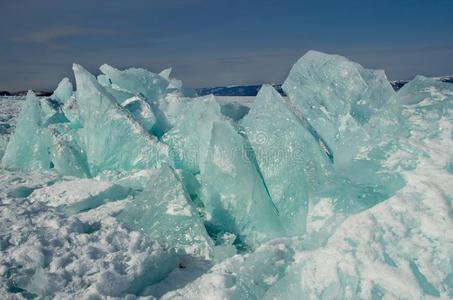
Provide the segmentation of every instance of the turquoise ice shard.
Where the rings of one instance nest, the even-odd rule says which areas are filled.
[[[423,139],[428,138],[438,137],[445,126],[441,124],[442,120],[447,120],[451,119],[451,110],[453,110],[453,85],[449,83],[445,83],[421,76],[417,76],[398,91],[393,100],[391,110],[392,114],[389,116],[398,121],[398,132],[394,127],[391,134],[397,135],[401,131],[405,130],[412,135],[414,131],[424,134]],[[378,119],[374,121],[377,123]]]
[[[156,118],[151,107],[141,96],[135,96],[125,100],[121,105],[128,110],[132,115],[148,132],[152,132],[152,128],[156,122]]]
[[[104,86],[105,90],[111,95],[113,96],[117,103],[121,104],[128,99],[135,96],[133,93],[119,89],[111,87],[112,86]]]
[[[57,100],[55,100],[51,98],[41,98],[40,101],[41,112],[43,127],[46,127],[51,124],[68,122],[68,120],[63,113],[61,107],[62,107],[62,103]]]
[[[207,233],[202,221],[192,203],[181,181],[173,168],[166,164],[162,164],[159,169],[147,173],[139,172],[136,177],[137,183],[134,183],[134,178],[124,179],[117,183],[124,185],[135,187],[143,186],[143,191],[118,215],[118,219],[123,222],[126,226],[132,230],[142,231],[161,244],[187,254],[205,257],[210,257],[213,244]]]
[[[105,170],[120,171],[125,171],[151,168],[168,159],[168,147],[160,143],[147,132],[132,116],[113,99],[97,81],[96,78],[79,65],[74,64],[73,68],[77,85],[76,99],[83,127],[79,131],[81,141],[85,148],[91,175],[95,176],[100,172]]]
[[[43,130],[43,122],[40,101],[31,90],[29,91],[22,109],[18,118],[16,127],[14,133],[11,137],[2,160],[2,167],[8,169],[27,171],[38,169],[48,169],[50,166],[50,157],[47,144],[45,132]]]
[[[358,123],[362,125],[368,122],[369,119],[386,104],[395,93],[394,90],[385,74],[384,70],[376,70],[366,69],[356,63],[355,64],[362,78],[366,84],[366,89],[362,92],[358,101],[352,103],[351,110],[351,114]]]
[[[366,70],[358,64],[352,62],[341,56],[335,55],[329,55],[314,51],[309,51],[293,66],[287,79],[282,87],[289,97],[302,112],[314,129],[324,140],[333,153],[335,163],[342,163],[351,159],[357,152],[359,147],[357,140],[363,139],[364,135],[361,125],[367,122],[373,113],[386,103],[394,93],[383,71]]]
[[[61,175],[81,177],[90,177],[90,174],[86,155],[80,144],[81,143],[77,134],[68,126],[64,124],[56,124],[48,127],[47,131],[49,135],[49,139],[51,159],[54,169]]]
[[[171,150],[171,155],[177,168],[185,169],[190,171],[194,174],[200,172],[200,164],[206,159],[212,128],[212,124],[217,121],[221,121],[222,117],[220,112],[220,108],[213,95],[195,98],[189,101],[180,104],[183,108],[180,112],[180,116],[176,119],[172,129],[163,136],[162,140],[170,146]]]
[[[452,84],[446,83],[419,75],[402,87],[397,93],[395,98],[398,104],[407,105],[421,104],[425,100],[425,105],[443,102],[451,102],[449,101],[444,101],[452,98],[451,92],[452,88]],[[443,93],[444,90],[447,93]]]
[[[305,127],[278,92],[271,85],[263,85],[258,94],[249,113],[242,119],[241,124],[247,136],[251,146],[255,154],[256,160],[272,199],[278,209],[283,224],[289,234],[303,234],[305,227],[309,197],[313,197],[323,189],[333,171],[329,158],[321,149],[315,139]]]
[[[177,79],[171,78],[170,77],[171,71],[172,73],[172,68],[168,68],[166,69],[165,69],[159,73],[160,76],[169,81],[169,85],[168,88],[173,89],[181,90],[182,86],[182,81]]]
[[[171,126],[165,114],[159,106],[159,101],[160,97],[174,91],[179,90],[179,88],[172,88],[172,83],[178,80],[165,78],[143,69],[129,69],[121,71],[107,65],[102,65],[101,70],[108,75],[102,74],[98,76],[98,81],[102,82],[106,91],[122,106],[129,104],[129,99],[138,97],[149,105],[140,104],[144,110],[151,110],[154,117],[153,124],[147,121],[145,127],[152,126],[151,130],[147,128],[150,133],[159,138],[172,127]],[[139,122],[146,121],[142,118],[148,119],[148,116],[138,116],[141,114],[134,108],[133,116],[138,118]],[[169,76],[171,69],[162,71],[165,76]]]
[[[73,129],[77,130],[81,128],[82,126],[82,122],[80,116],[80,112],[76,97],[74,95],[68,99],[61,108],[65,116],[68,120],[69,122],[69,126]]]
[[[159,75],[140,68],[132,68],[121,71],[105,64],[100,67],[101,71],[110,78],[111,82],[123,90],[135,93],[140,93],[144,95],[149,102],[157,101],[161,96],[166,94],[171,91],[176,90],[169,87],[170,82],[166,79]]]
[[[206,160],[201,165],[202,199],[205,206],[208,220],[214,230],[231,232],[239,238],[238,242],[253,248],[264,241],[280,236],[285,235],[278,216],[278,212],[269,196],[262,179],[249,152],[244,140],[228,122],[214,122],[212,128]]]
[[[187,98],[175,93],[171,93],[166,95],[166,96],[159,99],[159,108],[165,115],[169,124],[173,125],[177,123],[180,118],[184,115],[187,103],[193,100],[193,98]]]
[[[51,98],[59,101],[63,103],[70,98],[73,93],[73,86],[69,79],[65,77],[61,80],[56,89],[53,93],[51,97]]]
[[[111,86],[111,82],[108,76],[104,74],[99,74],[97,77],[97,82],[98,80],[99,84],[105,87],[109,87]]]
[[[136,95],[132,92],[126,91],[115,85],[112,85],[110,78],[106,75],[104,74],[100,74],[97,76],[97,80],[100,85],[104,87],[107,92],[112,95],[115,100],[120,104],[121,104],[126,100]]]
[[[168,68],[163,70],[158,74],[165,79],[169,80],[170,79],[170,75],[172,71],[172,68]]]

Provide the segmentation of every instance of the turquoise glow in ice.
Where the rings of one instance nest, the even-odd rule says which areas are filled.
[[[153,167],[168,159],[168,147],[155,139],[123,108],[105,90],[97,81],[95,77],[78,65],[74,65],[74,70],[77,86],[76,98],[81,120],[83,126],[79,131],[86,153],[91,174],[94,175],[105,170],[123,171],[143,169]]]
[[[74,65],[76,92],[67,78],[62,80],[52,96],[39,98],[29,91],[23,106],[12,136],[2,137],[2,141],[9,140],[0,171],[0,298],[74,298],[239,299],[419,299],[432,298],[449,299],[453,297],[452,272],[453,243],[451,210],[453,193],[452,174],[453,87],[419,75],[397,92],[392,91],[383,71],[368,70],[343,57],[310,51],[295,64],[283,86],[288,96],[282,97],[271,85],[263,85],[256,99],[238,104],[215,96],[193,97],[182,91],[182,83],[170,77],[171,69],[156,73],[134,68],[121,71],[107,65],[100,67],[104,73],[96,78],[78,65]]]
[[[118,182],[121,184],[130,187],[142,186],[142,193],[137,197],[120,213],[119,218],[128,227],[134,230],[142,231],[161,244],[170,248],[174,248],[187,254],[191,254],[208,258],[211,254],[213,244],[207,233],[202,221],[191,201],[181,181],[175,171],[168,164],[163,164],[159,169],[150,171],[143,174],[137,174],[131,178]],[[134,180],[138,180],[137,184]]]
[[[2,167],[8,169],[27,171],[37,169],[48,169],[50,165],[50,157],[47,149],[46,136],[44,129],[44,121],[42,115],[40,100],[33,92],[29,91],[23,108],[18,118],[16,129],[8,144],[2,160]]]

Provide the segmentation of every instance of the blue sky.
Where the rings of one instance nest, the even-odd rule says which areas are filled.
[[[190,87],[206,87],[238,84],[281,83],[285,78],[292,64],[307,51],[311,49],[343,55],[367,67],[385,69],[389,79],[409,79],[419,73],[427,76],[453,74],[453,0],[424,0],[288,1],[263,0],[259,1],[173,0],[88,1],[18,0],[10,1],[0,0],[1,15],[0,36],[0,90],[53,89],[62,77],[71,75],[71,63],[78,62],[97,75],[100,64],[107,63],[119,68],[134,66],[157,72],[169,66],[173,67],[174,75]]]

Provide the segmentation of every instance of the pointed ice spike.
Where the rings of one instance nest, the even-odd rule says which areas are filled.
[[[158,74],[165,79],[169,80],[170,79],[170,75],[172,71],[172,68],[169,68],[165,69]]]
[[[71,96],[73,92],[73,86],[69,79],[65,77],[61,80],[56,89],[52,95],[51,98],[59,101],[63,103],[67,101]]]
[[[48,150],[48,142],[45,134],[43,130],[43,124],[40,100],[31,90],[27,95],[26,100],[20,113],[14,133],[11,137],[2,160],[2,167],[8,169],[27,171],[38,169],[48,169],[50,166],[50,156]]]
[[[79,65],[74,64],[73,68],[77,85],[76,97],[81,119],[83,126],[80,130],[81,141],[84,145],[90,169],[90,173],[94,176],[100,172],[106,170],[124,171],[151,168],[163,161],[168,161],[168,147],[149,135],[146,131],[125,109],[121,107],[105,89],[97,82],[96,78]]]
[[[183,108],[172,129],[165,134],[162,140],[171,147],[171,153],[177,167],[188,170],[195,174],[199,172],[201,163],[205,160],[207,152],[212,129],[213,122],[222,120],[219,105],[215,100],[214,96],[211,95],[204,97],[195,98],[188,102],[179,103]]]
[[[184,253],[203,257],[207,258],[211,256],[213,244],[207,233],[202,221],[191,201],[180,179],[172,167],[166,164],[162,164],[160,168],[151,172],[146,172],[142,171],[128,178],[120,180],[118,184],[130,187],[143,187],[143,192],[139,195],[119,214],[118,219],[131,229],[144,232],[161,244],[178,250]]]
[[[208,217],[208,221],[216,228],[236,234],[242,242],[253,248],[263,241],[279,236],[285,235],[273,203],[268,194],[258,171],[250,158],[245,142],[228,122],[214,122],[213,126],[206,160],[201,166],[201,178],[203,193],[202,198]]]
[[[306,128],[306,123],[299,119],[276,90],[271,85],[263,85],[256,98],[250,111],[240,123],[246,134],[253,150],[260,170],[270,194],[279,211],[281,221],[288,233],[293,234],[302,234],[305,229],[309,197],[322,188],[333,170],[329,160],[314,137]]]
[[[167,68],[159,73],[160,76],[169,81],[168,89],[172,89],[181,90],[183,85],[182,86],[182,81],[177,79],[171,78],[170,77],[171,71],[172,73],[172,68]],[[190,91],[187,91],[187,96],[190,96]],[[186,91],[182,94],[186,95]]]

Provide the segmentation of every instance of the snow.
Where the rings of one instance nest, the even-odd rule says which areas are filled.
[[[193,97],[182,90],[180,81],[170,78],[170,68],[156,74],[143,69],[118,70],[106,65],[101,68],[105,74],[96,78],[76,64],[77,92],[67,78],[62,81],[52,98],[38,98],[31,93],[27,98],[0,97],[0,156],[6,157],[0,170],[0,299],[324,299],[453,299],[453,121],[453,85],[418,76],[395,94],[382,71],[365,69],[343,57],[311,51],[296,63],[283,87],[288,97],[282,97],[272,86],[264,85],[257,97]],[[57,112],[69,117],[49,120]],[[138,110],[126,107],[137,100]],[[53,111],[52,100],[61,106]]]

